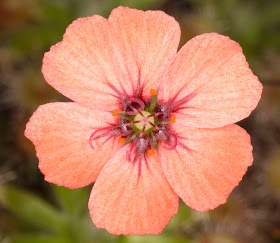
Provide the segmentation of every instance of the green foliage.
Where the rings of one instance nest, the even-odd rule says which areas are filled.
[[[24,234],[20,234],[18,235],[12,239],[12,243],[67,243],[69,242],[68,239],[67,239],[63,237],[55,237],[46,235],[42,235]]]
[[[17,216],[19,217],[19,219],[29,224],[34,227],[43,229],[52,232],[56,232],[56,233],[65,229],[67,222],[65,217],[52,206],[38,197],[29,193],[13,187],[5,187],[7,188],[2,188],[1,193],[1,202]]]
[[[108,236],[109,234],[103,230],[97,230],[94,226],[89,217],[89,213],[87,207],[89,192],[88,188],[84,188],[73,190],[52,185],[54,199],[59,205],[54,205],[46,201],[35,195],[20,189],[13,187],[5,187],[0,189],[0,203],[12,213],[20,222],[19,233],[12,236],[11,239],[12,243],[43,243],[47,242],[58,243],[81,243],[85,242],[89,243],[104,242],[111,240],[115,240],[119,237],[115,236]]]
[[[191,242],[190,240],[185,238],[179,237],[171,237],[167,235],[161,234],[162,235],[158,235],[152,236],[154,235],[140,236],[127,236],[125,242],[130,243],[152,243],[156,242],[165,243],[187,243]]]
[[[1,148],[0,155],[4,169],[11,173],[15,177],[5,179],[5,184],[14,179],[17,185],[29,186],[33,184],[34,172],[38,172],[37,164],[22,164],[28,159],[23,156],[20,145],[25,138],[22,131],[22,139],[17,141],[14,130],[21,125],[24,119],[19,113],[23,105],[28,112],[39,104],[49,102],[57,98],[44,86],[39,85],[39,76],[43,54],[54,44],[60,41],[68,25],[77,18],[97,14],[108,17],[112,9],[120,5],[144,10],[153,9],[161,9],[174,17],[179,22],[182,32],[183,39],[182,43],[198,34],[215,31],[228,36],[235,41],[239,42],[251,67],[256,61],[258,65],[254,72],[261,75],[267,73],[266,78],[258,77],[265,85],[265,79],[275,79],[279,84],[280,18],[280,0],[229,0],[225,1],[217,0],[106,0],[37,0],[0,0],[0,22],[5,19],[6,26],[0,24],[0,30],[1,82],[15,84],[7,87],[7,91],[16,86],[21,92],[9,93],[20,106],[16,109],[11,101],[1,108],[0,135],[1,142],[7,142]],[[106,230],[96,229],[89,216],[87,204],[91,187],[73,190],[53,185],[47,190],[39,194],[35,192],[37,186],[32,187],[34,194],[20,188],[12,187],[0,187],[0,242],[17,243],[91,243],[102,242],[139,243],[160,242],[164,243],[175,242],[191,242],[185,236],[198,236],[204,233],[201,226],[215,224],[219,230],[228,229],[237,229],[238,237],[245,233],[236,226],[243,227],[242,222],[250,227],[250,238],[255,234],[259,236],[265,233],[265,239],[271,235],[275,234],[275,242],[279,240],[278,228],[271,225],[279,221],[275,212],[275,207],[279,201],[272,201],[280,196],[279,163],[280,153],[276,152],[275,157],[267,159],[265,155],[276,149],[271,147],[269,142],[278,137],[272,137],[268,130],[277,131],[278,120],[272,120],[272,113],[264,110],[262,114],[250,119],[258,119],[250,129],[261,130],[251,139],[258,145],[257,136],[262,145],[254,149],[255,162],[246,176],[252,179],[253,188],[256,187],[261,199],[265,198],[265,204],[260,200],[253,198],[252,189],[249,184],[239,192],[242,199],[235,202],[230,201],[207,214],[210,219],[196,221],[192,210],[181,201],[178,214],[173,217],[161,235],[152,236],[117,236],[109,234]],[[27,2],[28,10],[23,18],[19,16],[24,11],[19,11],[17,15],[11,15],[4,16],[2,7],[7,3],[13,9],[20,1]],[[259,188],[254,170],[258,170],[257,177],[263,177],[260,171],[265,171],[264,182],[260,183],[264,188]],[[262,98],[264,104],[269,95],[272,100],[277,86],[269,87],[273,92]],[[262,130],[259,124],[266,123],[262,120],[269,120],[269,126]],[[270,163],[261,163],[258,159],[258,149],[262,155],[261,159]],[[7,25],[14,18],[19,25]],[[28,76],[29,72],[20,71],[34,70],[35,75]],[[215,236],[206,238],[210,243],[210,239],[221,239]],[[274,103],[275,108],[280,97],[276,97]],[[264,215],[263,219],[259,219],[258,215]],[[24,118],[29,119],[30,113]],[[19,94],[24,94],[22,100]],[[269,90],[267,85],[265,91]],[[271,72],[275,68],[275,73]]]
[[[160,4],[161,4],[166,1],[160,0],[143,0],[139,1],[135,0],[116,0],[116,3],[121,6],[126,6],[131,8],[142,9],[144,10],[154,8]]]
[[[17,50],[23,53],[29,53],[35,50],[47,50],[52,45],[60,40],[66,28],[71,22],[77,18],[77,10],[74,5],[69,2],[63,5],[61,2],[51,1],[42,0],[37,3],[33,10],[31,17],[33,19],[33,23],[28,25],[23,26],[21,29],[14,32],[13,31],[9,33],[11,40],[11,46]]]
[[[119,236],[111,235],[104,230],[96,229],[90,219],[87,205],[89,194],[89,188],[82,188],[73,190],[63,187],[53,185],[50,187],[53,200],[58,204],[54,204],[41,199],[40,197],[15,187],[3,187],[0,191],[0,203],[12,213],[20,221],[19,233],[12,236],[11,243],[43,243],[47,242],[58,243],[85,243],[108,242],[131,243],[139,243],[160,242],[164,243],[179,242],[189,242],[188,239],[180,237],[172,237],[170,233],[174,231],[178,225],[187,223],[190,219],[190,214],[191,210],[185,205],[181,206],[178,214],[173,217],[163,234],[154,236]]]
[[[59,205],[64,212],[69,215],[72,214],[76,215],[80,215],[84,214],[88,212],[87,207],[89,192],[88,188],[83,188],[72,190],[64,187],[60,187],[55,185],[52,185],[54,195]]]

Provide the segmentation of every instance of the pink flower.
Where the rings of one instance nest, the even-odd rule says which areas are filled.
[[[214,33],[203,34],[192,39],[177,53],[180,36],[180,28],[175,20],[161,11],[141,11],[118,6],[111,14],[108,20],[96,15],[74,21],[67,29],[62,42],[55,45],[44,56],[42,71],[47,82],[61,93],[74,101],[65,103],[50,103],[39,107],[27,125],[25,135],[34,143],[40,163],[39,167],[47,181],[71,188],[77,188],[85,186],[96,181],[89,200],[89,208],[92,220],[98,228],[104,228],[112,234],[159,234],[177,212],[179,196],[192,208],[198,211],[206,211],[225,203],[233,188],[237,186],[253,160],[250,137],[244,129],[232,123],[242,120],[254,110],[261,96],[262,86],[249,68],[239,44],[224,36]]]

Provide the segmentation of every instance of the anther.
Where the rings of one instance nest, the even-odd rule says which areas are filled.
[[[150,89],[150,94],[153,95],[157,95],[157,91],[154,89]]]
[[[119,144],[120,143],[124,143],[125,142],[125,138],[121,137],[118,139]]]
[[[156,153],[155,152],[153,149],[149,149],[147,152],[149,156],[151,156]]]
[[[114,116],[118,116],[119,114],[119,110],[115,109],[114,111],[113,109],[112,115]]]
[[[176,121],[176,117],[175,116],[171,116],[170,121],[171,123],[175,123]]]

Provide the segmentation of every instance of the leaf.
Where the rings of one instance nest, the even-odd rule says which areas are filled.
[[[192,211],[194,211],[190,208],[180,199],[179,207],[179,211],[178,212],[170,221],[166,228],[165,228],[164,232],[172,235],[180,228],[184,227],[186,225],[191,225],[192,223]],[[187,240],[186,242],[188,242]]]
[[[160,0],[143,0],[139,1],[131,0],[117,0],[118,5],[125,6],[132,8],[141,9],[149,9],[153,7],[159,6],[159,5],[164,3],[166,1]]]
[[[11,187],[5,187],[1,188],[0,195],[0,202],[22,220],[27,223],[42,229],[53,232],[64,232],[67,227],[67,222],[65,217],[59,212],[49,204],[40,198],[32,194],[22,190]]]
[[[25,234],[20,234],[13,237],[12,236],[11,243],[51,243],[69,243],[69,239],[62,237],[57,237],[45,235],[41,235]]]
[[[89,192],[87,187],[83,188],[75,189],[74,190],[63,187],[59,187],[59,186],[54,185],[52,186],[56,199],[63,210],[64,211],[71,214],[73,213],[77,215],[83,215],[88,212],[88,205],[87,207],[89,196]]]
[[[165,243],[175,243],[173,242],[180,243],[187,243],[191,242],[190,240],[185,238],[179,237],[173,237],[162,234],[160,235],[154,235],[136,236],[127,236],[125,242],[130,243],[152,243],[156,242]]]

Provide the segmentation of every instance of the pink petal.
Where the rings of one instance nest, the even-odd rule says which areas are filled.
[[[138,80],[140,81],[139,86],[145,86],[144,94],[148,93],[150,86],[154,88],[158,84],[171,60],[176,53],[180,36],[180,29],[178,23],[171,17],[160,11],[149,11],[145,12],[124,7],[119,7],[113,11],[108,20],[100,16],[96,15],[86,18],[81,18],[75,21],[68,27],[64,36],[63,41],[53,46],[50,51],[46,53],[44,57],[42,70],[47,82],[63,94],[73,100],[93,108],[101,110],[110,110],[115,106],[119,104],[119,100],[115,97],[123,97],[117,92],[126,93],[129,97],[137,90]]]
[[[178,197],[174,192],[165,177],[161,168],[160,162],[157,154],[147,158],[147,161],[143,160],[141,162],[129,163],[126,159],[126,152],[129,146],[128,145],[115,154],[109,162],[103,168],[95,184],[90,197],[89,204],[89,208],[92,220],[98,228],[104,228],[109,232],[113,234],[137,234],[141,235],[148,234],[158,234],[162,231],[169,221],[178,210]]]
[[[178,135],[184,137],[178,140],[185,145],[188,149],[178,145],[175,150],[169,151],[161,149],[160,154],[160,158],[163,170],[168,180],[172,187],[188,206],[198,211],[204,211],[215,208],[221,204],[225,203],[232,190],[238,185],[246,171],[247,167],[251,165],[253,160],[252,151],[252,147],[250,141],[250,137],[244,129],[236,125],[229,125],[221,128],[211,129],[204,129],[176,127]]]
[[[231,40],[227,37],[219,35],[215,33],[210,33],[197,36],[184,45],[172,62],[168,69],[160,88],[159,95],[159,99],[166,101],[172,98],[178,94],[177,101],[191,94],[194,96],[190,101],[183,105],[176,115],[178,121],[181,125],[186,126],[209,128],[219,127],[236,122],[245,118],[255,109],[260,99],[262,91],[262,86],[258,79],[251,71],[238,43]]]
[[[156,89],[163,75],[171,61],[177,52],[178,46],[180,39],[180,27],[174,18],[161,11],[141,11],[124,7],[120,7],[113,10],[109,18],[109,21],[115,31],[115,35],[120,38],[118,51],[121,52],[122,60],[119,61],[127,66],[127,70],[131,71],[130,77],[131,78],[135,87],[140,77],[140,86],[144,86],[143,97],[150,97],[150,89]]]
[[[72,188],[76,188],[85,186],[95,181],[100,171],[112,155],[121,147],[115,139],[111,139],[105,142],[106,138],[100,139],[93,143],[96,148],[93,150],[89,144],[89,139],[92,133],[97,129],[101,127],[108,126],[108,122],[115,122],[113,116],[109,113],[101,112],[97,112],[84,107],[80,106],[75,103],[51,103],[40,106],[34,113],[26,127],[25,136],[32,141],[35,146],[39,160],[39,167],[41,171],[45,176],[45,180],[61,186]]]

